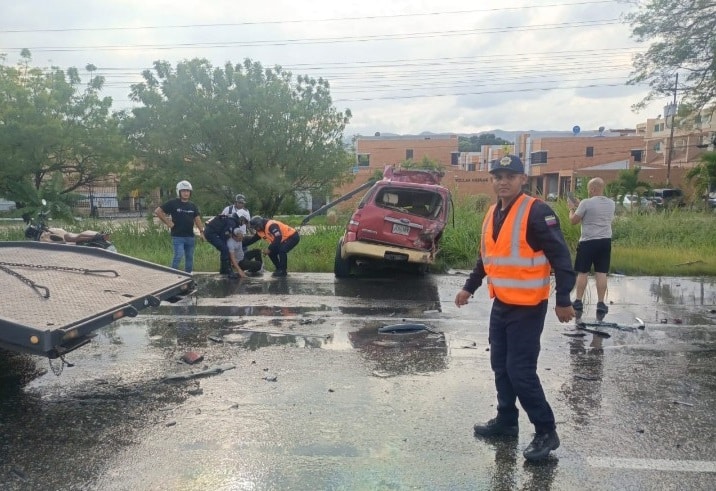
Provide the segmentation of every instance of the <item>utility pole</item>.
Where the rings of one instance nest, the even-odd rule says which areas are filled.
[[[675,118],[677,110],[676,102],[677,98],[678,78],[678,73],[676,73],[675,85],[674,87],[673,104],[671,110],[671,122],[670,135],[668,147],[667,164],[666,182],[667,186],[670,186],[670,175],[672,156],[673,151],[674,131],[674,126]]]

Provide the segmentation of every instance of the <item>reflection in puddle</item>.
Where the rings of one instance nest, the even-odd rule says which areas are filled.
[[[244,331],[227,334],[223,337],[224,341],[233,344],[238,344],[252,352],[260,348],[277,345],[280,346],[290,346],[300,348],[320,348],[331,341],[331,336],[299,334],[293,334],[277,332],[265,332]]]
[[[357,331],[350,332],[348,336],[353,347],[361,352],[366,358],[375,363],[375,371],[382,376],[388,376],[423,373],[444,370],[447,366],[447,344],[443,333],[430,330],[399,333],[382,333],[378,331],[383,324],[373,323]]]
[[[0,405],[5,401],[10,394],[18,393],[24,386],[36,378],[47,373],[46,369],[39,368],[35,357],[25,354],[13,353],[0,349]]]
[[[268,272],[265,276],[251,277],[246,280],[232,280],[218,276],[209,276],[203,275],[197,277],[198,293],[199,297],[222,298],[231,296],[251,294],[280,294],[303,295],[316,295],[333,296],[332,284],[319,284],[303,281],[292,281],[291,277],[277,278],[272,278]]]
[[[585,338],[572,338],[569,342],[569,347],[571,374],[570,379],[565,382],[561,389],[566,398],[568,405],[572,408],[575,419],[575,423],[582,427],[590,424],[594,415],[598,413],[601,407],[602,393],[602,383],[604,376],[604,359],[603,338],[596,336],[592,336],[589,347],[585,343]]]

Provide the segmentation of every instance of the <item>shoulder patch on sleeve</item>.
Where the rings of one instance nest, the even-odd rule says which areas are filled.
[[[546,225],[550,227],[558,225],[557,224],[557,220],[555,216],[556,215],[549,215],[545,216],[545,221]]]

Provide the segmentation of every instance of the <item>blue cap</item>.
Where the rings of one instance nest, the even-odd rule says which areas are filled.
[[[491,166],[489,172],[493,173],[500,170],[504,170],[510,172],[524,174],[525,169],[523,163],[519,157],[512,155],[506,155],[500,159],[492,161]]]

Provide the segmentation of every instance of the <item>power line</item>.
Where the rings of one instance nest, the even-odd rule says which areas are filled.
[[[376,16],[362,16],[316,19],[301,19],[270,21],[251,21],[235,23],[187,24],[156,26],[134,26],[83,28],[56,28],[34,29],[0,29],[0,34],[65,32],[89,32],[150,30],[169,29],[202,28],[233,27],[264,25],[299,24],[306,23],[324,23],[328,22],[373,20],[448,15],[463,15],[467,14],[534,9],[577,6],[610,3],[614,3],[613,0],[595,0],[589,1],[566,3],[559,3],[540,5],[528,5],[516,7],[504,7],[498,8],[418,13],[395,14]]]
[[[26,49],[36,52],[66,52],[89,51],[117,51],[143,49],[168,50],[192,48],[199,49],[205,49],[235,47],[255,47],[324,44],[341,44],[346,43],[419,39],[439,37],[452,37],[469,36],[483,34],[496,34],[510,32],[524,32],[604,26],[621,23],[619,19],[602,19],[537,25],[494,27],[460,30],[419,32],[400,34],[383,34],[363,36],[351,36],[316,38],[302,38],[275,40],[186,43],[155,44],[113,45],[74,46],[55,46],[13,47],[5,49],[12,51],[19,51]]]

